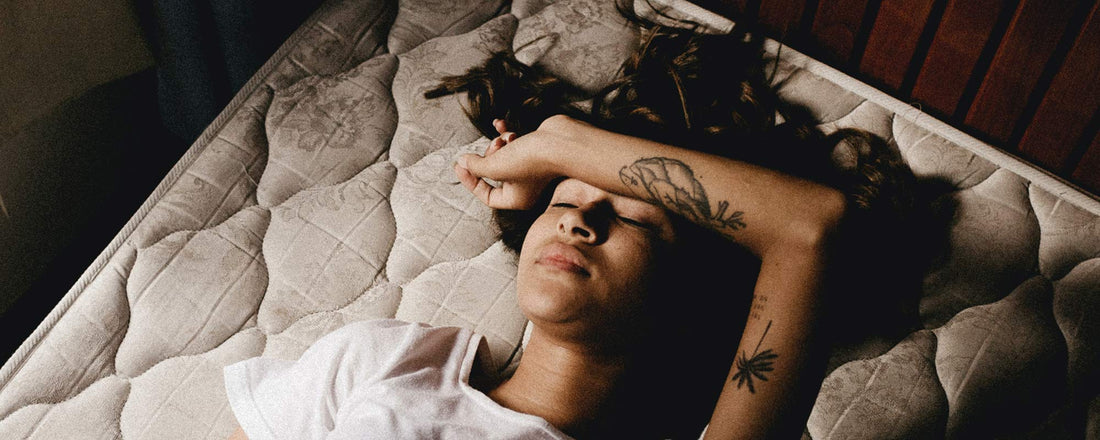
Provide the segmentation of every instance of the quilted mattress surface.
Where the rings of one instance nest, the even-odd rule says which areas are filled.
[[[521,355],[526,323],[514,302],[514,259],[497,241],[488,210],[456,183],[451,166],[457,154],[483,149],[488,143],[465,118],[457,96],[427,101],[422,93],[443,76],[461,73],[500,50],[516,50],[518,56],[594,90],[609,81],[639,38],[608,2],[594,0],[328,1],[283,46],[194,145],[42,325],[0,369],[0,439],[225,439],[236,423],[224,397],[222,367],[258,355],[295,359],[315,339],[351,321],[386,317],[468,327],[486,336],[496,365],[505,372]],[[776,77],[785,98],[809,106],[827,130],[855,125],[875,132],[894,144],[917,174],[950,180],[958,201],[947,264],[926,276],[920,312],[926,327],[874,356],[841,364],[827,375],[805,430],[809,438],[983,438],[1015,435],[1100,438],[1100,202],[820,63],[784,47]],[[704,17],[689,4],[678,4],[687,16]]]

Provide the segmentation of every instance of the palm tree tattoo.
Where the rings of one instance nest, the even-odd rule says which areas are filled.
[[[711,204],[701,183],[696,178],[692,169],[682,161],[663,157],[642,158],[621,169],[619,174],[622,182],[633,190],[638,197],[660,204],[698,224],[710,227],[725,234],[745,228],[742,211],[735,211],[727,215],[729,207],[728,201],[720,201],[715,212],[711,211]]]
[[[737,372],[732,376],[731,381],[737,381],[737,388],[740,389],[742,385],[746,385],[751,393],[755,394],[754,378],[763,381],[768,380],[764,373],[770,372],[774,370],[774,361],[779,356],[770,349],[768,349],[763,352],[759,352],[760,347],[771,326],[772,322],[770,319],[765,330],[760,339],[751,357],[747,357],[743,350],[741,354],[736,360],[735,365]]]

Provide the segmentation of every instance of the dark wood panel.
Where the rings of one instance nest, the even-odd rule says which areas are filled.
[[[807,5],[805,0],[766,0],[761,2],[757,20],[769,31],[773,38],[789,44],[787,37],[798,32],[802,24],[801,19]]]
[[[921,36],[924,31],[934,4],[934,0],[884,0],[879,9],[860,64],[860,71],[890,88],[889,92],[896,92],[902,85]]]
[[[1074,164],[1068,162],[1073,152],[1082,140],[1089,122],[1100,108],[1100,87],[1097,82],[1100,77],[1100,15],[1099,4],[1094,4],[1073,46],[1043,99],[1019,144],[1019,149],[1024,156],[1056,171],[1071,171]]]
[[[1094,138],[1084,156],[1071,175],[1072,179],[1095,195],[1100,195],[1100,132]]]
[[[740,19],[745,16],[746,9],[750,0],[698,0],[692,2],[698,5],[713,12],[723,15],[732,19]]]
[[[1006,147],[1048,62],[1062,36],[1079,1],[1067,0],[1052,1],[1044,0],[1022,0],[995,55],[989,70],[979,88],[974,100],[966,114],[965,123],[983,133],[1000,146]]]
[[[825,52],[826,58],[830,58],[840,65],[847,65],[853,58],[853,52],[866,11],[868,0],[821,0],[816,11],[811,28],[811,33],[816,44]]]
[[[726,9],[746,13],[741,17],[762,22],[772,38],[786,38],[784,42],[841,70],[865,80],[904,101],[918,101],[924,108],[996,147],[1013,152],[1097,193],[1100,189],[1100,115],[1100,35],[1100,0],[701,0],[721,2]]]
[[[992,34],[1003,8],[1010,7],[1013,2],[1008,0],[950,0],[946,5],[944,13],[913,89],[912,97],[945,115],[954,115],[984,48],[991,38],[998,38]]]

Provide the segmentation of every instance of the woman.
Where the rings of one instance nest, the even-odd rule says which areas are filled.
[[[811,368],[809,356],[820,302],[829,242],[845,212],[845,197],[835,190],[755,166],[604,131],[565,117],[552,117],[532,133],[512,141],[510,132],[485,157],[463,156],[455,166],[463,184],[489,206],[500,209],[530,209],[545,183],[562,176],[570,176],[556,186],[546,210],[533,224],[520,253],[517,283],[520,305],[536,329],[516,375],[488,394],[504,406],[543,417],[570,432],[571,427],[584,425],[615,382],[615,374],[594,374],[591,368],[579,368],[578,378],[598,378],[599,388],[574,379],[578,393],[561,393],[582,399],[540,406],[530,396],[538,396],[540,370],[527,361],[547,347],[559,348],[558,355],[587,366],[611,357],[610,366],[627,367],[632,336],[643,334],[635,323],[647,296],[666,292],[649,292],[650,278],[661,271],[660,257],[678,243],[670,215],[678,214],[713,228],[744,246],[761,260],[754,296],[753,312],[741,332],[730,328],[727,335],[741,334],[740,353],[710,421],[708,436],[715,438],[757,438],[777,427],[790,413],[801,384],[801,373]],[[501,187],[488,186],[483,177],[503,182]]]
[[[767,85],[759,44],[742,31],[719,37],[654,27],[636,56],[624,68],[623,78],[595,97],[589,110],[571,103],[577,96],[569,85],[501,54],[468,74],[447,81],[428,96],[467,91],[473,121],[494,138],[484,154],[459,157],[454,169],[462,184],[497,213],[505,243],[519,252],[516,286],[521,309],[534,328],[514,375],[497,381],[477,372],[475,336],[386,321],[357,333],[326,336],[295,365],[279,367],[276,377],[292,377],[316,359],[327,376],[298,390],[344,382],[388,383],[370,399],[341,390],[325,399],[326,415],[314,417],[321,436],[360,435],[377,428],[378,435],[477,438],[640,438],[695,437],[706,424],[706,439],[800,436],[822,373],[823,310],[845,302],[826,296],[835,275],[830,266],[842,225],[880,209],[882,194],[904,194],[905,178],[877,179],[898,163],[882,159],[882,147],[870,136],[849,131],[823,138],[810,121],[782,104]],[[273,418],[239,395],[257,394],[243,378],[261,370],[240,368],[225,373],[234,410],[265,437],[284,434],[255,423]],[[684,357],[698,354],[699,333],[680,332],[692,313],[719,345],[705,349],[718,355],[723,378],[713,384]],[[432,373],[429,377],[451,377],[444,386],[434,379],[405,399],[378,405],[378,399],[394,399],[409,377],[446,369],[458,364],[457,373]],[[838,167],[829,159],[836,146],[849,149],[855,163]],[[348,349],[349,344],[387,339],[405,341],[401,348],[378,346]],[[375,374],[331,357],[371,357]],[[729,305],[725,320],[705,316],[707,305]],[[433,364],[418,346],[451,353]],[[888,197],[891,212],[899,211],[901,197]],[[397,375],[394,365],[417,365]],[[777,110],[787,121],[776,126]],[[270,396],[294,396],[285,389]],[[444,407],[426,401],[446,400]]]

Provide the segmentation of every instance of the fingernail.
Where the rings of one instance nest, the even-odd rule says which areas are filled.
[[[464,155],[460,156],[459,156],[456,162],[459,166],[463,168],[467,168],[467,157]]]

